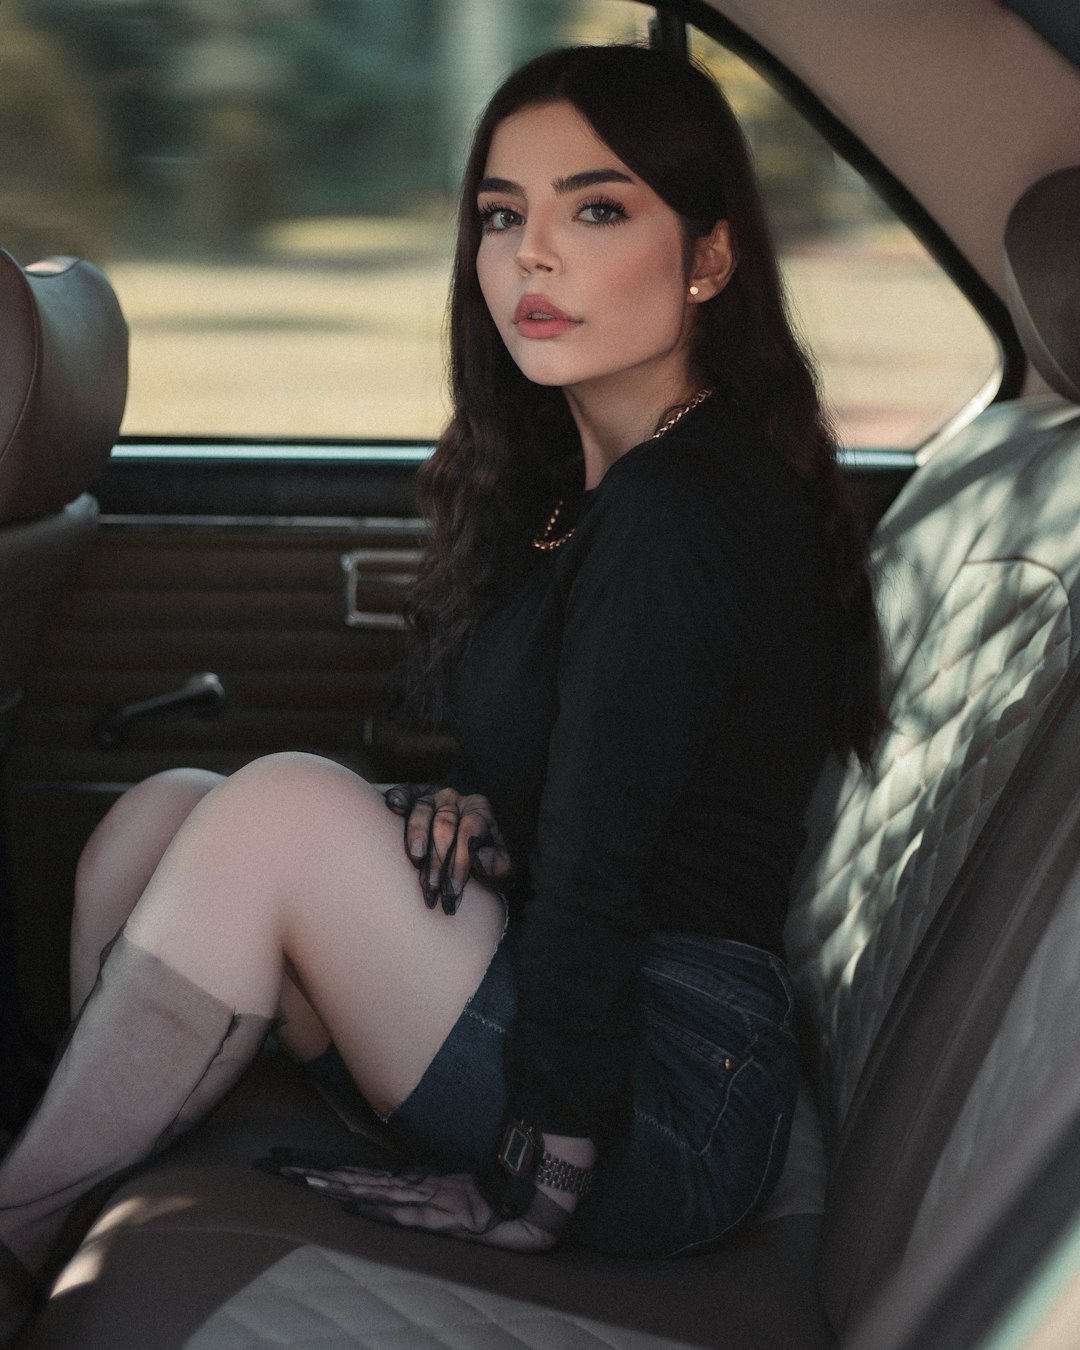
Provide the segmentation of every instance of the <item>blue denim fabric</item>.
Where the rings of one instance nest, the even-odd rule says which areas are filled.
[[[708,1248],[732,1233],[767,1197],[782,1168],[798,1086],[799,1063],[791,989],[782,962],[771,954],[743,944],[691,934],[657,933],[650,937],[640,983],[642,1033],[633,1073],[633,1118],[627,1138],[601,1155],[592,1190],[575,1215],[572,1240],[599,1251],[637,1256],[667,1256]],[[508,945],[504,941],[476,993],[414,1091],[387,1119],[410,1151],[472,1170],[488,1159],[497,1146],[506,1109],[502,1064],[504,1040],[517,1008]]]

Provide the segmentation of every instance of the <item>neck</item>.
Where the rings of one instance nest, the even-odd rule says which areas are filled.
[[[564,392],[580,436],[584,461],[586,490],[596,487],[612,464],[631,449],[653,435],[663,414],[670,408],[689,401],[695,391],[684,381],[677,387],[670,385],[648,391],[626,387],[596,391],[567,388]]]

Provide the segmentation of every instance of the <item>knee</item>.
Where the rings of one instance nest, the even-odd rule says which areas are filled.
[[[354,827],[362,821],[365,810],[386,810],[381,795],[363,779],[341,764],[321,756],[304,752],[285,751],[268,755],[250,762],[230,777],[226,786],[215,800],[223,810],[252,822],[258,818],[267,824],[291,830],[297,827],[327,825],[343,816]]]
[[[118,851],[125,857],[144,853],[161,855],[180,826],[198,803],[223,780],[221,775],[203,769],[175,768],[153,775],[130,788],[119,797],[92,833],[79,858],[75,881],[76,899],[93,889],[95,880]]]
[[[121,795],[104,820],[119,823],[165,819],[182,821],[206,794],[223,781],[223,776],[208,770],[193,768],[174,768],[157,773],[132,786]]]
[[[182,817],[187,815],[204,796],[224,781],[224,776],[209,770],[187,767],[166,770],[148,777],[125,792],[116,805],[127,803],[130,809],[147,810]]]
[[[270,793],[278,792],[288,796],[351,794],[373,790],[362,778],[338,762],[317,754],[300,751],[282,751],[263,756],[250,762],[230,777],[230,787],[249,792]]]

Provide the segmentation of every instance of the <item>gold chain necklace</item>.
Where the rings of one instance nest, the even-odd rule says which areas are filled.
[[[559,548],[573,536],[576,527],[572,527],[561,536],[553,537],[554,529],[564,507],[564,499],[560,497],[556,502],[553,511],[544,527],[532,541],[532,546],[539,551],[551,551]],[[708,398],[714,391],[710,388],[704,388],[695,393],[690,400],[678,407],[652,435],[650,439],[654,440],[662,437],[672,430],[685,416]]]

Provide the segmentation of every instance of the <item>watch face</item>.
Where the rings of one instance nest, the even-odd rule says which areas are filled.
[[[500,1159],[504,1167],[513,1175],[520,1176],[527,1170],[534,1150],[534,1143],[529,1130],[515,1124],[507,1128],[500,1153]]]

